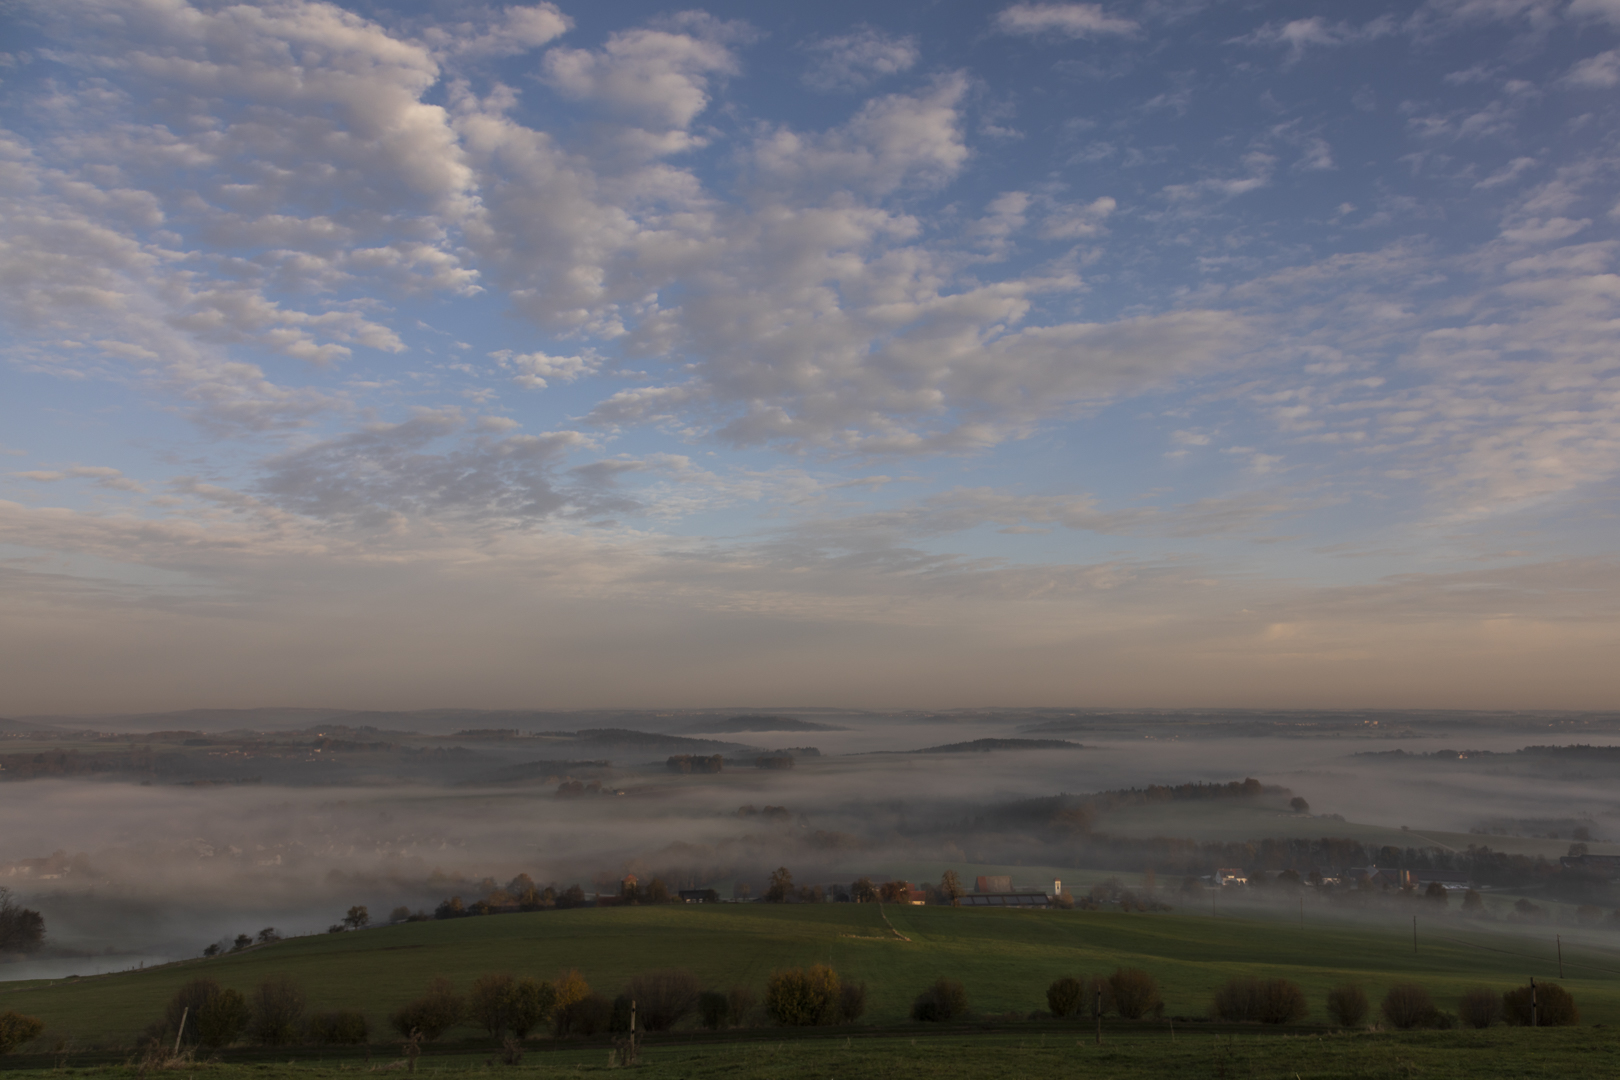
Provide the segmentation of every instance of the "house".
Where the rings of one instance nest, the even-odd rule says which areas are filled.
[[[712,889],[689,889],[679,890],[678,895],[680,900],[685,903],[715,903],[719,901],[719,895],[717,891]]]
[[[1215,884],[1220,886],[1231,885],[1246,885],[1248,881],[1248,876],[1242,868],[1217,868],[1213,876]]]
[[[976,892],[963,894],[957,902],[961,906],[1036,908],[1043,908],[1051,906],[1051,898],[1042,893],[1032,892],[1022,893],[1009,890],[1004,892]]]
[[[1011,893],[1013,889],[1010,875],[997,875],[987,876],[981,875],[976,878],[975,893]]]

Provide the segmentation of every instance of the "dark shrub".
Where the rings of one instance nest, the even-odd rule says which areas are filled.
[[[467,1013],[469,1018],[483,1028],[492,1036],[498,1039],[507,1031],[516,992],[516,981],[510,974],[487,974],[478,977],[474,982],[467,999]]]
[[[1093,1019],[1103,1016],[1114,1010],[1112,985],[1107,977],[1098,975],[1080,976],[1082,991],[1078,1008],[1081,1015]]]
[[[297,985],[287,977],[280,976],[266,979],[253,992],[251,1000],[249,1034],[256,1043],[268,1046],[281,1046],[299,1042],[303,1035],[304,995]]]
[[[765,1006],[772,1018],[779,1024],[795,1026],[830,1024],[838,1019],[842,984],[833,969],[825,965],[815,965],[808,969],[790,969],[773,973],[767,984]]]
[[[370,1030],[369,1024],[364,1014],[351,1008],[317,1013],[310,1017],[308,1028],[309,1037],[312,1042],[322,1045],[361,1045],[368,1041]]]
[[[518,1039],[526,1038],[531,1031],[545,1022],[553,1009],[556,998],[556,991],[552,984],[529,977],[518,979],[514,987],[505,1026]]]
[[[467,1011],[468,1017],[498,1039],[509,1032],[519,1039],[525,1038],[530,1031],[545,1021],[556,1001],[556,989],[550,984],[528,977],[517,979],[505,974],[488,974],[476,980],[469,995]]]
[[[1052,1016],[1060,1018],[1068,1017],[1081,1008],[1084,987],[1078,979],[1066,976],[1053,981],[1049,986],[1046,993],[1049,1009]]]
[[[1433,1024],[1438,1014],[1427,989],[1417,983],[1401,983],[1392,987],[1383,1000],[1381,1010],[1385,1018],[1395,1027],[1404,1030]]]
[[[712,991],[706,991],[699,996],[697,1007],[701,1025],[710,1030],[718,1030],[727,1026],[729,1022],[729,1003],[727,995]]]
[[[557,1010],[554,1015],[554,1023],[559,1037],[576,1036],[588,1037],[607,1031],[611,1024],[614,1004],[602,995],[592,992]]]
[[[752,989],[740,986],[731,988],[727,995],[729,1024],[736,1027],[745,1027],[753,1016],[758,998]]]
[[[629,1033],[633,1020],[639,1030],[644,1026],[635,1015],[633,1001],[627,994],[621,994],[612,1001],[612,1012],[609,1025],[609,1032],[616,1034]]]
[[[1476,987],[1465,992],[1459,1000],[1458,1013],[1461,1022],[1468,1027],[1479,1029],[1488,1028],[1502,1018],[1502,998],[1490,987]]]
[[[961,982],[941,976],[926,990],[915,999],[911,1011],[912,1020],[931,1022],[946,1022],[966,1014],[968,1005],[967,993]]]
[[[37,1018],[21,1015],[11,1010],[0,1014],[0,1054],[8,1054],[37,1038],[44,1030],[44,1023]]]
[[[1217,1018],[1228,1021],[1280,1024],[1296,1022],[1308,1015],[1308,1006],[1304,992],[1297,984],[1285,979],[1266,980],[1253,977],[1238,977],[1230,980],[1216,991],[1212,1012]]]
[[[1535,1023],[1539,1026],[1573,1026],[1579,1024],[1579,1012],[1571,995],[1556,983],[1538,983],[1535,987]],[[1531,987],[1527,985],[1502,994],[1502,1015],[1509,1024],[1529,1026],[1532,1022]]]
[[[199,1044],[198,1022],[204,1007],[223,991],[215,980],[203,978],[193,980],[181,986],[170,1000],[164,1011],[162,1030],[171,1046],[177,1034],[182,1036],[182,1045],[195,1045]],[[179,1030],[183,1021],[185,1027],[183,1033]]]
[[[655,1032],[668,1031],[695,1008],[700,992],[698,981],[690,972],[683,969],[674,969],[649,972],[632,977],[624,991],[635,1003],[639,1027]]]
[[[228,1045],[240,1039],[249,1026],[251,1014],[247,999],[238,991],[227,988],[221,990],[209,1000],[203,1003],[195,1015],[196,1040],[199,1045],[211,1049]]]
[[[1137,1019],[1162,1013],[1163,1003],[1157,981],[1145,971],[1121,968],[1108,978],[1108,984],[1112,993],[1113,1006],[1120,1016],[1127,1019]]]
[[[433,1042],[449,1029],[462,1021],[465,1014],[465,1003],[454,991],[449,979],[437,977],[430,981],[426,994],[400,1008],[389,1017],[390,1026],[403,1037],[407,1039],[418,1033],[424,1041]]]
[[[865,1011],[867,991],[865,981],[858,983],[841,982],[839,998],[839,1020],[848,1024],[858,1019]]]
[[[1369,1010],[1369,1003],[1365,993],[1360,986],[1353,984],[1344,984],[1330,990],[1327,996],[1327,1010],[1334,1022],[1342,1027],[1356,1027],[1364,1021]]]

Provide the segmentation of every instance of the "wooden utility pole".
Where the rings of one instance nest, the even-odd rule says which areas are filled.
[[[1096,1020],[1096,1045],[1100,1046],[1102,1041],[1102,1012],[1101,983],[1098,979],[1094,989],[1094,1013]]]
[[[1414,915],[1412,920],[1413,924],[1413,949],[1415,955],[1418,951],[1417,928],[1417,916]]]
[[[179,1052],[181,1041],[189,1012],[189,1006],[185,1006],[183,1010],[173,1052],[176,1056]]]
[[[1531,1026],[1535,1027],[1539,1026],[1538,1019],[1537,998],[1535,980],[1532,976],[1530,980],[1531,1002]]]

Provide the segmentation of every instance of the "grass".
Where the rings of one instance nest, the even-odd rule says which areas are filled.
[[[179,985],[202,975],[247,992],[268,975],[290,975],[306,989],[310,1009],[362,1007],[381,1031],[383,1017],[442,973],[464,988],[481,972],[506,971],[549,978],[575,967],[599,990],[612,996],[637,972],[666,967],[690,968],[707,987],[748,985],[760,990],[772,969],[823,962],[869,987],[867,1023],[904,1024],[911,998],[941,973],[965,982],[975,1014],[1027,1013],[1044,1007],[1044,989],[1057,976],[1141,966],[1159,978],[1170,1015],[1203,1016],[1215,987],[1234,974],[1292,978],[1304,987],[1318,1020],[1326,990],[1341,981],[1360,981],[1375,1003],[1392,982],[1410,979],[1426,984],[1442,1008],[1452,1008],[1463,989],[1482,983],[1501,988],[1558,976],[1551,929],[1530,936],[1424,921],[1419,953],[1413,954],[1409,916],[1389,912],[1380,923],[1321,922],[1301,928],[1277,917],[1210,917],[1206,914],[1026,911],[837,904],[813,905],[722,904],[572,910],[428,922],[293,939],[231,955],[103,976],[0,986],[0,1012],[14,1010],[46,1021],[46,1042],[70,1037],[79,1045],[127,1045],[156,1016]],[[1620,1025],[1620,951],[1565,941],[1570,978],[1561,980],[1579,1002],[1584,1024]]]
[[[1179,1076],[1203,1078],[1308,1076],[1315,1080],[1435,1076],[1463,1080],[1475,1077],[1612,1076],[1620,1073],[1620,1045],[1610,1032],[1587,1029],[1497,1029],[1481,1032],[1366,1033],[1281,1036],[1265,1033],[1223,1034],[1181,1031],[1173,1041],[1163,1029],[1126,1035],[1110,1030],[1099,1047],[1087,1031],[1041,1031],[854,1038],[837,1035],[813,1039],[646,1047],[637,1074],[649,1080],[812,1080],[831,1076],[929,1080],[1016,1080],[1083,1075],[1129,1080]],[[7,1071],[19,1080],[63,1074],[121,1080],[168,1074],[210,1080],[326,1080],[353,1080],[357,1073],[387,1068],[387,1060],[371,1065],[355,1060],[308,1060],[295,1062],[214,1063],[148,1071],[135,1064]],[[578,1076],[608,1069],[606,1048],[592,1047],[528,1054],[517,1068],[499,1065],[486,1053],[421,1059],[417,1072],[433,1075]]]

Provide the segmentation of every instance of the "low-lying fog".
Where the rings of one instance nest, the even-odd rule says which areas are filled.
[[[1347,835],[1356,826],[1461,834],[1488,827],[1523,835],[1589,829],[1595,853],[1620,833],[1620,763],[1548,760],[1512,754],[1527,745],[1620,744],[1620,717],[1609,715],[1000,712],[882,715],[826,711],[574,714],[360,714],[287,711],[7,721],[0,728],[0,853],[0,882],[47,916],[49,953],[0,966],[0,979],[104,970],[195,954],[218,938],[275,926],[283,935],[322,931],[356,903],[380,919],[398,905],[429,910],[442,899],[526,872],[536,883],[607,888],[627,871],[664,874],[675,887],[762,885],[770,869],[786,863],[801,883],[889,877],[899,864],[976,867],[1011,862],[974,824],[992,807],[1024,799],[1162,784],[1257,779],[1308,799],[1312,816],[1269,813],[1230,824],[1230,840]],[[114,762],[104,771],[19,779],[20,755],[54,748]],[[1114,830],[1209,838],[1210,824],[1186,809],[1138,822],[1123,814]],[[665,760],[671,753],[726,756],[722,773],[672,773]],[[1042,748],[912,752],[982,739],[1048,740]],[[1030,864],[1074,866],[1051,845],[1028,850]],[[768,750],[793,754],[792,770],[754,767]],[[1421,757],[1441,750],[1497,752],[1497,757]],[[558,795],[568,780],[602,789]]]

